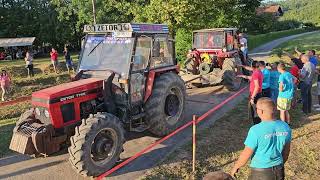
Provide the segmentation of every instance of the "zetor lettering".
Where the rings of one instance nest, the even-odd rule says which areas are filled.
[[[79,93],[79,94],[72,95],[65,97],[61,98],[60,101],[64,101],[74,99],[75,97],[79,97],[87,95],[86,94],[84,91],[83,93]]]
[[[85,26],[85,31],[92,32],[102,32],[119,31],[129,31],[130,29],[130,25],[126,24],[100,24],[98,25],[89,25]]]

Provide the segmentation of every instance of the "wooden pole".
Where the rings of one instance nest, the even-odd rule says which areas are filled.
[[[93,0],[92,1],[93,15],[93,19],[95,25],[96,23],[96,13],[95,2],[97,1]]]
[[[193,178],[195,174],[195,169],[196,167],[195,165],[196,161],[195,163],[196,159],[196,115],[193,115],[193,161],[192,168]]]

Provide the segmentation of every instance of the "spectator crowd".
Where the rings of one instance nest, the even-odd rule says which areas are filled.
[[[244,78],[250,80],[249,97],[249,112],[254,125],[250,129],[244,143],[245,147],[241,153],[239,158],[236,162],[230,174],[235,177],[238,170],[242,167],[251,159],[250,167],[251,171],[249,179],[270,180],[281,180],[285,179],[284,168],[284,164],[287,160],[290,152],[291,134],[291,117],[289,111],[291,108],[295,107],[297,103],[302,103],[302,107],[301,111],[306,115],[312,112],[312,97],[311,90],[314,79],[319,72],[316,68],[318,64],[318,59],[314,50],[309,50],[308,53],[301,53],[296,47],[295,51],[299,57],[296,57],[287,52],[283,53],[291,58],[292,65],[289,70],[286,63],[277,62],[277,63],[268,64],[263,61],[253,61],[252,66],[240,66],[252,72],[250,76],[243,75],[239,75],[240,78]],[[319,103],[314,105],[315,111],[320,111],[320,76],[318,75],[317,91]],[[280,119],[276,118],[276,110],[280,111]]]

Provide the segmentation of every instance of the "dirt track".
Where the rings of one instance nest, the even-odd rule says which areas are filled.
[[[68,179],[84,179],[75,173],[72,169],[67,160],[68,156],[67,152],[64,151],[51,157],[45,158],[31,159],[26,156],[20,155],[15,155],[0,159],[0,179],[26,179],[30,180],[35,179],[55,179],[59,180]],[[167,154],[172,151],[178,146],[186,141],[190,136],[191,129],[187,129],[155,148],[152,151],[148,152],[125,167],[116,172],[110,179],[138,179],[147,169],[155,166],[160,161],[164,159]],[[204,113],[221,102],[222,101],[232,95],[235,92],[230,92],[221,86],[198,89],[194,89],[188,90],[187,104],[185,116],[185,121],[190,121],[193,114],[200,115]],[[125,143],[125,151],[122,155],[122,159],[127,158],[138,152],[148,145],[159,139],[148,134],[139,134],[133,133],[128,136],[133,140],[130,140]],[[238,102],[242,100],[247,95],[244,93],[227,104],[226,107],[219,110],[202,123],[199,128],[203,128],[213,123],[231,108],[236,106]],[[268,52],[277,45],[280,44],[275,42],[284,42],[297,37],[297,35],[290,37],[282,38],[262,48],[258,48],[252,52]],[[254,58],[259,58],[260,55],[255,55]],[[262,56],[267,56],[264,53]]]

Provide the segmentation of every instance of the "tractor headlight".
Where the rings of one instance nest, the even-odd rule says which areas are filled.
[[[40,116],[41,114],[41,113],[39,108],[36,108],[35,111],[36,115]]]
[[[45,108],[44,113],[45,117],[48,118],[50,117],[49,111],[46,109]]]

